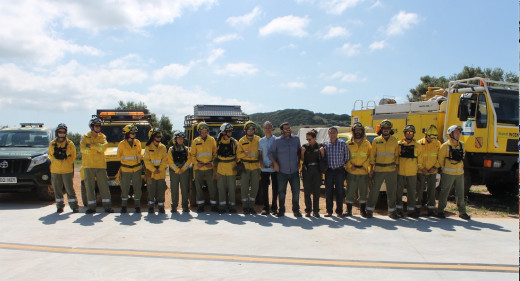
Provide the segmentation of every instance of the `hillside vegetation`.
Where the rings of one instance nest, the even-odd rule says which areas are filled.
[[[303,109],[285,109],[272,112],[250,114],[251,120],[260,125],[267,120],[271,121],[276,128],[283,122],[287,121],[293,126],[327,127],[332,126],[350,126],[350,115],[346,114],[342,114],[340,115],[332,113],[315,113],[311,111]]]

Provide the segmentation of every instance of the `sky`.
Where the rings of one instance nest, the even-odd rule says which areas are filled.
[[[241,105],[245,113],[269,112],[286,108],[303,109],[324,113],[350,114],[356,100],[377,101],[384,96],[393,96],[399,102],[405,102],[410,89],[418,85],[422,75],[448,76],[462,71],[464,66],[501,68],[507,72],[519,73],[519,13],[518,1],[462,0],[453,1],[379,0],[267,0],[260,1],[202,0],[181,1],[173,0],[138,1],[134,0],[18,0],[0,2],[0,110],[2,114],[0,125],[18,126],[20,122],[42,122],[52,128],[64,121],[72,132],[83,133],[89,130],[88,122],[97,109],[117,107],[119,100],[145,103],[154,114],[168,116],[176,129],[181,129],[185,115],[192,114],[194,104],[224,104]]]

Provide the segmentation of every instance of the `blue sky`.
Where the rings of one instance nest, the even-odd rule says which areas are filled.
[[[288,108],[300,108],[325,113],[350,114],[355,100],[378,100],[386,94],[403,102],[410,89],[416,86],[423,75],[446,76],[460,72],[464,66],[499,67],[508,72],[518,73],[519,58],[518,29],[518,1],[464,0],[457,1],[371,0],[300,0],[228,1],[206,0],[182,1],[76,1],[22,0],[0,2],[0,108],[3,117],[0,124],[14,126],[21,122],[43,122],[51,128],[64,121],[71,131],[83,133],[88,130],[88,121],[97,108],[114,108],[119,100],[144,102],[156,114],[169,116],[176,129],[182,128],[183,116],[192,113],[194,104],[239,104],[246,113],[266,112]]]

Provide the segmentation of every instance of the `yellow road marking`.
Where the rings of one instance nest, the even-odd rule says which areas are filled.
[[[451,264],[429,263],[384,262],[374,262],[352,261],[310,259],[290,258],[282,257],[240,256],[208,254],[180,253],[170,252],[160,252],[100,249],[74,248],[62,248],[58,247],[16,244],[10,244],[0,243],[0,248],[18,250],[29,250],[59,253],[111,255],[122,256],[149,257],[209,260],[226,261],[249,262],[265,263],[286,264],[329,266],[362,267],[383,268],[408,269],[439,270],[481,271],[519,272],[518,266],[514,265],[490,265],[468,264]]]

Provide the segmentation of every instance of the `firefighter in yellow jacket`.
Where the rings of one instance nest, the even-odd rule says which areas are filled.
[[[260,171],[259,145],[260,137],[255,134],[256,128],[256,124],[251,121],[247,121],[244,125],[245,136],[242,137],[239,141],[239,148],[237,152],[237,156],[239,160],[243,165],[244,169],[241,174],[241,193],[243,210],[244,214],[256,214],[254,207],[255,202],[259,186],[260,175],[261,169]]]
[[[167,188],[165,180],[166,176],[166,168],[168,167],[167,150],[165,145],[161,143],[162,133],[159,128],[152,128],[149,132],[149,139],[145,148],[144,159],[144,163],[148,173],[150,174],[150,180],[148,183],[148,213],[154,213],[155,200],[158,202],[159,213],[165,214],[164,204],[166,187]]]
[[[367,218],[371,218],[379,196],[380,189],[383,183],[386,182],[388,209],[389,216],[394,217],[396,216],[396,190],[397,176],[396,165],[398,154],[398,140],[393,136],[392,123],[386,119],[380,123],[380,128],[377,132],[379,136],[374,139],[372,144],[372,148],[370,152],[370,161],[371,167],[370,176],[374,178],[374,183],[371,187],[367,204]]]
[[[56,138],[50,142],[48,155],[51,162],[50,168],[52,185],[54,189],[57,209],[57,213],[62,213],[64,208],[63,187],[65,187],[68,203],[74,214],[79,212],[77,200],[73,185],[74,161],[76,157],[76,151],[74,143],[67,138],[68,127],[62,123],[60,123],[55,130]]]
[[[403,131],[406,136],[398,142],[398,153],[399,157],[397,158],[398,170],[396,201],[397,215],[399,217],[403,217],[403,205],[402,198],[405,185],[407,188],[407,215],[411,217],[418,217],[419,213],[415,211],[416,196],[417,174],[418,170],[422,169],[423,159],[421,145],[415,141],[414,137],[416,131],[414,125],[406,125]]]
[[[202,122],[197,125],[197,131],[199,132],[199,136],[192,141],[190,153],[191,158],[194,165],[194,173],[196,188],[196,198],[198,207],[197,212],[199,213],[204,212],[204,205],[205,203],[202,186],[205,178],[208,187],[210,198],[211,210],[218,213],[217,202],[217,192],[213,177],[213,163],[216,156],[216,142],[214,138],[209,135],[209,126],[204,122]]]
[[[426,188],[427,212],[428,216],[433,216],[436,203],[435,199],[436,177],[440,165],[438,161],[438,154],[441,143],[437,138],[438,136],[438,128],[434,125],[432,125],[425,130],[425,137],[418,141],[422,148],[423,153],[423,165],[418,171],[417,175],[418,185],[416,205],[416,211],[420,213],[423,203],[423,194]]]
[[[438,157],[438,161],[442,168],[441,181],[441,188],[439,196],[438,209],[437,217],[441,218],[445,218],[444,210],[446,207],[450,189],[453,184],[454,186],[457,205],[459,213],[459,217],[466,220],[470,220],[470,216],[466,212],[466,208],[464,194],[464,163],[463,163],[465,152],[464,143],[459,140],[462,130],[461,126],[453,125],[446,130],[449,137],[448,141],[442,144],[439,150]]]
[[[346,199],[347,211],[344,216],[352,216],[352,207],[355,201],[355,198],[359,191],[359,199],[361,216],[366,217],[366,206],[368,191],[368,186],[369,180],[368,175],[370,168],[370,164],[369,157],[372,146],[365,136],[365,129],[361,123],[358,122],[353,124],[352,129],[352,133],[353,137],[346,143],[350,153],[350,158],[346,165],[347,175],[347,192]]]
[[[179,184],[181,191],[181,206],[183,212],[191,212],[188,205],[189,189],[189,168],[191,165],[191,159],[189,156],[189,151],[188,147],[184,145],[185,133],[176,130],[173,135],[173,143],[168,152],[168,164],[170,168],[169,172],[170,174],[170,185],[172,202],[171,211],[172,213],[176,213],[179,199]]]
[[[111,207],[111,197],[106,169],[105,151],[107,148],[106,136],[101,131],[101,127],[102,119],[95,117],[90,120],[89,125],[91,131],[83,135],[80,142],[80,150],[82,154],[82,167],[84,171],[84,180],[86,188],[88,205],[87,214],[91,214],[96,212],[96,196],[95,192],[96,182],[102,198],[102,203],[106,213],[113,213],[113,209]]]
[[[236,213],[235,200],[237,165],[237,154],[238,142],[232,137],[233,127],[230,123],[223,123],[220,128],[220,133],[217,142],[217,157],[214,164],[217,166],[217,184],[219,196],[219,213],[225,213],[227,204],[230,213]],[[225,201],[227,196],[228,202]]]
[[[142,151],[141,142],[136,137],[138,130],[137,126],[133,125],[126,125],[123,129],[124,139],[119,143],[117,151],[117,156],[120,160],[121,164],[120,170],[121,174],[121,183],[120,181],[122,203],[121,204],[121,213],[127,213],[128,196],[131,184],[133,186],[134,194],[134,204],[136,213],[140,213],[140,201],[142,193],[141,189],[142,183],[142,167],[141,163],[142,157]]]

